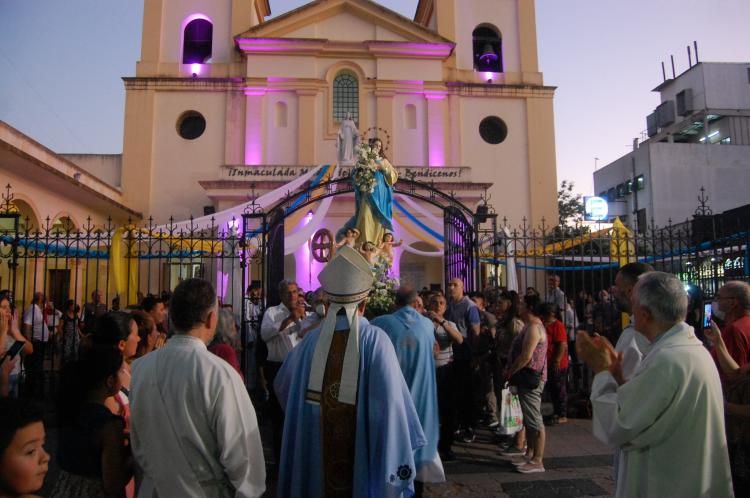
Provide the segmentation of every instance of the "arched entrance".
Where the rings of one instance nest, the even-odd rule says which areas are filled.
[[[354,189],[349,178],[339,177],[319,184],[312,190],[303,188],[296,192],[291,192],[283,199],[267,210],[250,208],[243,216],[244,245],[249,251],[244,261],[257,263],[260,268],[260,278],[266,293],[266,307],[279,304],[277,285],[285,276],[284,259],[285,219],[294,213],[328,197],[354,193]],[[478,289],[478,251],[477,235],[481,218],[465,205],[456,199],[452,192],[446,193],[431,184],[401,178],[394,187],[394,194],[401,194],[427,203],[440,209],[443,214],[443,263],[443,281],[445,286],[451,278],[461,278],[465,283],[466,291]],[[248,285],[244,280],[243,287]]]

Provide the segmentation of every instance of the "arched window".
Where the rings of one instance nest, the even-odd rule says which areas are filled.
[[[417,129],[417,119],[416,106],[413,104],[406,104],[404,111],[404,127],[407,129]]]
[[[275,105],[275,110],[274,123],[275,127],[280,128],[287,128],[287,106],[285,102],[279,101]]]
[[[183,51],[182,64],[191,64],[195,63],[202,64],[208,62],[212,55],[212,40],[213,28],[212,24],[209,20],[202,18],[198,18],[189,22],[185,27],[183,41]]]
[[[479,26],[473,32],[473,49],[474,67],[476,71],[491,72],[503,72],[502,49],[502,42],[500,34],[493,28],[485,26]]]
[[[349,113],[352,119],[355,123],[359,123],[359,95],[358,82],[356,77],[353,73],[346,71],[338,73],[333,82],[333,117],[335,122],[340,122],[346,118]]]

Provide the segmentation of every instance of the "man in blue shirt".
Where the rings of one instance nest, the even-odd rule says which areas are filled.
[[[459,439],[464,442],[474,442],[474,428],[477,418],[477,413],[474,392],[475,388],[473,380],[472,353],[472,342],[480,335],[480,317],[478,307],[464,293],[464,284],[461,279],[455,278],[449,281],[447,290],[448,308],[444,318],[456,324],[461,334],[465,339],[463,343],[454,345],[454,367],[457,389],[457,406],[463,407],[458,414],[458,423],[463,431]]]

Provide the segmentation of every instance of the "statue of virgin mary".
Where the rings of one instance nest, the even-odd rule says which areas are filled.
[[[370,148],[378,155],[374,161],[376,169],[375,175],[375,185],[372,192],[362,192],[355,188],[355,214],[344,226],[343,230],[350,228],[355,228],[359,230],[360,234],[357,240],[357,246],[361,246],[367,242],[371,242],[377,247],[381,242],[386,232],[392,232],[392,212],[393,186],[398,180],[397,171],[384,155],[382,141],[378,138],[374,138],[369,141]]]
[[[359,132],[354,121],[352,120],[351,113],[347,113],[345,119],[341,121],[337,137],[338,164],[342,166],[350,166],[354,164],[356,157],[355,151],[359,143]]]

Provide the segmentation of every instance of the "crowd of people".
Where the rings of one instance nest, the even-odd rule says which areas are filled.
[[[30,399],[43,390],[43,363],[52,336],[60,354],[60,383],[56,411],[59,434],[55,460],[60,471],[50,496],[261,496],[266,488],[266,459],[279,496],[422,496],[424,484],[445,481],[444,463],[456,459],[455,444],[472,442],[480,425],[496,432],[499,454],[512,461],[519,473],[544,473],[545,426],[568,422],[567,388],[577,382],[569,367],[581,363],[594,374],[589,384],[594,436],[614,448],[617,496],[742,496],[750,490],[747,464],[750,448],[750,285],[728,282],[717,293],[712,320],[700,334],[686,323],[689,297],[679,279],[638,262],[622,267],[608,290],[567,300],[557,275],[550,275],[544,295],[529,287],[523,295],[500,287],[466,294],[462,279],[449,280],[446,291],[400,287],[393,313],[367,320],[364,306],[373,280],[369,266],[359,253],[342,249],[320,275],[321,289],[306,293],[293,281],[279,282],[280,304],[264,310],[259,286],[248,288],[244,335],[231,308],[221,306],[210,283],[197,279],[185,280],[169,296],[145,296],[136,310],[109,311],[96,290],[81,310],[71,300],[58,315],[51,313],[43,295],[38,293],[19,321],[9,292],[0,295],[0,496],[22,496],[41,488],[50,458],[44,449],[43,410]],[[506,387],[518,395],[524,429],[506,437],[501,412]],[[264,456],[255,408],[260,403],[271,427],[273,449]],[[22,356],[26,375],[25,396],[18,400]],[[542,417],[542,398],[551,400],[552,416]],[[244,349],[246,370],[239,368]],[[631,318],[622,328],[622,313]]]

